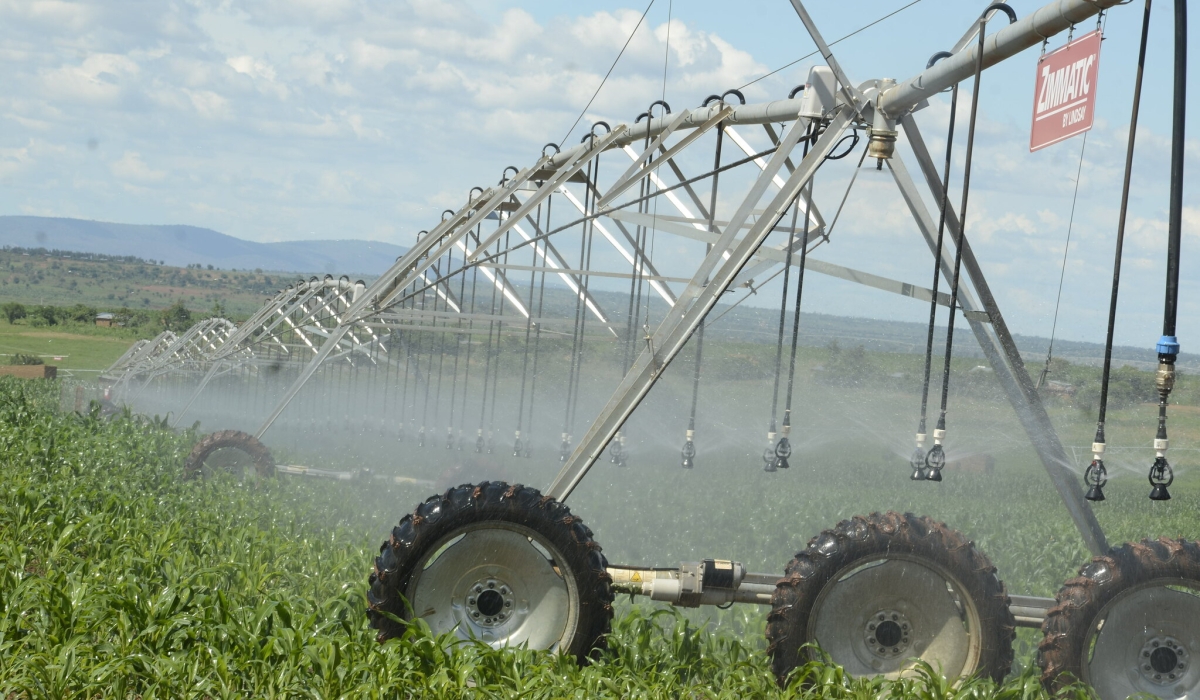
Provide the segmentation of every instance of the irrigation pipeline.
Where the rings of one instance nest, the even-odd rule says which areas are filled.
[[[1168,401],[1175,382],[1175,363],[1180,347],[1176,334],[1179,282],[1185,143],[1187,9],[1185,0],[1175,0],[1174,55],[1174,84],[1170,198],[1168,221],[1168,242],[1163,331],[1156,347],[1159,357],[1159,366],[1156,375],[1156,388],[1159,394],[1159,412],[1158,427],[1154,443],[1156,456],[1147,476],[1152,488],[1149,499],[1159,501],[1171,499],[1168,488],[1173,481],[1173,472],[1166,457],[1169,444],[1166,426]]]
[[[524,342],[520,395],[518,409],[513,451],[513,457],[520,457],[523,451],[521,432],[524,415],[524,410],[529,361],[529,353],[533,321],[532,311],[527,317]],[[533,298],[536,281],[537,254],[538,250],[535,245],[531,258],[531,271],[530,276],[529,295],[527,305],[529,310],[533,309]],[[540,229],[542,205],[538,205],[537,212],[537,229]]]
[[[924,480],[926,476],[926,460],[927,454],[924,446],[927,439],[927,415],[928,399],[931,377],[932,356],[936,319],[947,210],[957,107],[958,83],[951,90],[949,121],[943,177],[938,230],[936,240],[933,270],[932,292],[927,333],[919,424],[916,436],[916,448],[910,461],[912,471],[910,478],[915,481]],[[929,62],[930,67],[942,57],[948,56],[949,52],[939,52]]]
[[[934,445],[926,456],[925,480],[938,482],[942,480],[941,470],[945,465],[944,441],[946,432],[946,418],[955,321],[959,291],[962,256],[966,241],[965,237],[974,141],[980,95],[987,16],[987,11],[979,20],[978,42],[978,54],[973,88],[964,166],[962,198],[959,213],[959,234],[957,242],[951,284],[951,293],[942,378],[940,414],[934,433]]]
[[[586,314],[586,298],[584,289],[582,272],[586,262],[587,240],[587,225],[585,221],[581,228],[580,247],[578,286],[575,295],[575,311],[567,385],[567,389],[559,458],[563,463],[570,456],[571,442],[571,426],[575,377],[578,370],[579,348],[582,334],[581,321],[581,314]],[[590,207],[591,199],[590,187],[584,191],[583,206],[585,217]],[[593,181],[592,174],[593,162],[589,161],[585,171],[585,177],[589,182]]]
[[[529,418],[527,423],[530,435],[532,435],[534,426],[534,412],[536,393],[536,384],[540,352],[540,342],[542,326],[540,321],[536,326],[534,337],[534,349],[530,385]],[[538,319],[543,318],[544,299],[546,272],[547,265],[543,265],[539,286],[537,314]],[[546,202],[546,228],[550,228],[552,211],[552,198],[548,198]],[[532,438],[528,436],[524,442],[524,455],[527,459],[532,457]],[[544,262],[549,252],[549,244],[547,241],[542,248]],[[533,248],[537,251],[537,243]]]
[[[493,373],[492,396],[488,424],[487,445],[486,449],[488,454],[494,453],[495,447],[494,437],[495,423],[495,414],[500,373],[500,365],[503,348],[503,320],[504,309],[507,297],[501,290],[499,301],[499,315],[501,320],[496,321],[496,365]],[[507,280],[502,271],[497,269],[494,287],[498,284],[506,284]],[[508,246],[511,235],[511,231],[505,234],[505,246]],[[504,256],[503,263],[506,267],[508,260],[507,251]]]
[[[477,297],[477,282],[480,268],[476,267],[472,269],[470,308],[468,322],[467,349],[464,373],[461,418],[461,422],[457,442],[457,447],[461,452],[465,446],[465,439],[463,435],[463,429],[467,422],[467,410],[472,351],[474,343],[474,320]],[[476,247],[480,244],[480,224],[474,232]]]
[[[1103,364],[1096,433],[1092,447],[1093,459],[1085,471],[1084,480],[1088,488],[1084,498],[1091,501],[1105,501],[1103,489],[1107,482],[1107,473],[1103,458],[1106,446],[1105,425],[1111,369],[1112,352],[1119,288],[1124,237],[1130,188],[1144,70],[1148,41],[1148,32],[1151,9],[1151,0],[1146,0],[1145,5],[1136,73],[1130,125],[1128,134],[1124,173],[1115,248],[1109,313]]]
[[[444,373],[445,353],[445,331],[441,331],[438,338],[438,352],[439,356],[437,386],[435,394],[434,407],[434,420],[431,426],[431,433],[434,425],[440,422],[440,400]],[[435,290],[435,311],[438,290],[443,282],[440,267],[435,265],[434,270],[438,286]],[[448,254],[445,266],[448,276],[453,260],[453,249]],[[451,291],[449,282],[445,282],[447,301]],[[448,300],[444,308],[449,306]]]
[[[475,453],[483,453],[486,446],[484,435],[486,424],[489,391],[492,368],[493,342],[493,333],[495,326],[496,304],[497,285],[493,279],[491,286],[491,301],[489,309],[488,337],[485,352],[485,369],[478,431],[475,443]],[[498,254],[501,243],[498,239],[496,243]]]
[[[775,461],[769,465],[768,471],[773,471],[778,468],[790,468],[789,459],[792,453],[790,442],[791,412],[799,332],[800,314],[802,303],[811,218],[807,213],[811,210],[815,178],[810,177],[805,197],[805,213],[801,245],[801,258],[797,274],[796,289],[796,298],[794,306],[789,370],[784,413],[780,437],[774,448]]]
[[[693,468],[696,451],[694,442],[696,423],[696,416],[700,384],[704,337],[704,326],[702,322],[697,330],[692,391],[689,420],[684,443],[681,449],[681,467],[688,469]],[[711,187],[710,201],[708,209],[709,228],[710,232],[716,233],[716,213],[719,176],[714,174]],[[719,170],[721,163],[722,149],[725,125],[722,121],[716,127],[714,165],[714,173]],[[706,245],[706,258],[711,252],[711,245]],[[709,284],[706,278],[705,285]]]
[[[458,368],[461,352],[461,337],[462,321],[460,313],[460,318],[456,320],[456,327],[460,333],[456,336],[453,369],[453,378],[450,399],[450,411],[445,448],[449,450],[455,447],[454,431],[455,417],[457,402]],[[465,297],[466,274],[460,274],[459,307],[463,305]],[[466,254],[464,250],[464,263]],[[470,341],[468,336],[468,346]]]
[[[775,472],[778,466],[775,452],[777,432],[777,410],[781,378],[780,374],[790,278],[791,262],[795,246],[799,201],[797,197],[790,228],[784,263],[780,315],[778,327],[774,368],[774,382],[771,406],[771,417],[767,438],[767,447],[763,452],[764,471]],[[809,220],[808,211],[806,208],[804,242],[801,249],[806,251]],[[806,158],[808,152],[808,141],[805,141],[803,154]],[[797,277],[802,279],[803,263]],[[811,192],[808,205],[811,206]],[[811,124],[807,129],[812,130]]]

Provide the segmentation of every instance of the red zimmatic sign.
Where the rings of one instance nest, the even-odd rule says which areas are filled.
[[[1043,55],[1038,64],[1030,146],[1032,152],[1089,130],[1093,124],[1101,38],[1100,31],[1093,31],[1057,50]]]

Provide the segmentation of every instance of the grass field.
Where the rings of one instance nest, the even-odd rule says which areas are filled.
[[[834,666],[811,664],[784,690],[775,686],[763,648],[764,611],[752,606],[679,612],[657,605],[620,600],[607,652],[587,668],[545,653],[449,644],[415,624],[404,638],[377,645],[364,617],[366,578],[379,543],[398,519],[430,494],[424,486],[372,486],[286,478],[243,484],[228,476],[184,483],[179,467],[197,436],[131,418],[109,422],[57,412],[55,383],[0,381],[0,695],[19,698],[413,697],[660,698],[825,697],[1042,698],[1032,661],[1038,633],[1020,630],[1013,676],[1000,688],[979,680],[952,689],[934,673],[900,682],[848,678]],[[907,434],[909,394],[805,385],[796,458],[790,472],[763,473],[754,454],[712,426],[693,472],[679,470],[675,433],[637,442],[629,469],[600,463],[570,502],[615,563],[665,565],[706,557],[736,557],[755,571],[777,572],[810,537],[850,515],[891,508],[929,514],[962,531],[990,556],[1012,593],[1049,595],[1089,557],[1006,407],[984,398],[955,397],[955,429],[964,445],[986,446],[998,461],[996,475],[950,474],[942,485],[912,484],[891,434]],[[1200,415],[1179,410],[1172,425],[1180,475],[1170,503],[1147,502],[1142,453],[1119,465],[1098,515],[1114,542],[1156,535],[1200,537],[1194,506],[1200,487],[1192,478]],[[444,449],[393,443],[387,454],[349,449],[365,441],[342,436],[341,460],[317,457],[278,433],[267,437],[282,458],[327,467],[371,465],[385,471],[430,476],[455,458]],[[491,473],[541,486],[558,467],[548,446],[542,458],[526,461],[497,456]],[[1113,434],[1136,444],[1146,432],[1151,410],[1135,405],[1112,415]],[[1053,411],[1065,442],[1090,441],[1089,420],[1076,409],[1061,406]],[[653,417],[685,395],[683,385],[669,386],[636,417],[658,433]],[[706,385],[716,397],[734,398],[746,392],[733,380]]]
[[[47,364],[54,365],[63,370],[101,370],[107,368],[127,350],[137,337],[133,332],[118,328],[102,328],[85,326],[33,327],[22,323],[10,324],[0,318],[0,363],[5,362],[9,356],[19,353],[38,356]]]

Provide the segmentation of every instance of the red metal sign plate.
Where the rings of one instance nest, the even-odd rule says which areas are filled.
[[[1100,31],[1093,31],[1042,57],[1039,61],[1037,67],[1030,146],[1030,152],[1035,151],[1089,130],[1093,124],[1101,41]]]

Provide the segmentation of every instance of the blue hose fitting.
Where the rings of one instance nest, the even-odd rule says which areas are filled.
[[[1156,352],[1161,355],[1177,356],[1180,350],[1180,345],[1176,336],[1168,336],[1164,335],[1157,341],[1156,348]]]

